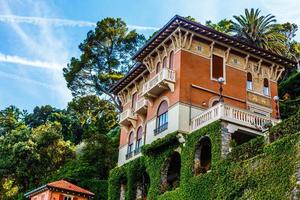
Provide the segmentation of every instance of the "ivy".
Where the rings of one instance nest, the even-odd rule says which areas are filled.
[[[147,195],[147,199],[152,200],[178,200],[187,199],[191,200],[208,199],[289,199],[291,191],[297,183],[294,174],[296,172],[298,159],[300,134],[296,134],[298,128],[296,124],[299,120],[299,116],[295,116],[271,129],[271,134],[279,130],[284,127],[289,130],[283,130],[285,136],[271,144],[267,144],[263,137],[256,138],[246,143],[233,148],[231,152],[227,155],[225,159],[221,157],[221,137],[222,123],[218,121],[210,124],[190,134],[184,135],[185,141],[184,145],[179,143],[177,137],[179,133],[172,133],[148,145],[144,146],[143,151],[143,156],[113,170],[109,180],[109,199],[114,200],[119,199],[119,183],[123,176],[126,176],[127,183],[126,200],[135,199],[136,191],[136,185],[139,179],[139,174],[145,171],[149,174],[150,180],[150,187]],[[181,171],[179,187],[169,191],[162,192],[161,187],[161,172],[164,168],[167,160],[175,150],[181,153]],[[204,174],[194,175],[193,169],[196,147],[198,142],[204,135],[210,138],[212,146],[212,163],[211,170]]]
[[[298,111],[295,115],[293,115],[289,118],[282,121],[284,122],[282,122],[276,126],[272,127],[269,134],[269,138],[271,142],[275,141],[275,140],[280,138],[284,136],[299,132],[300,130],[300,107]]]

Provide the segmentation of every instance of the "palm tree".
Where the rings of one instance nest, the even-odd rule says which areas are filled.
[[[247,42],[254,45],[271,51],[278,54],[282,55],[284,54],[286,37],[279,31],[277,26],[275,17],[273,15],[269,14],[265,16],[261,15],[259,9],[254,10],[253,7],[251,10],[245,9],[245,15],[233,16],[236,22],[232,22],[231,32],[235,34],[238,38],[242,39]]]

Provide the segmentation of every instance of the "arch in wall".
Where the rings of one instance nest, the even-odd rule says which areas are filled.
[[[167,57],[166,55],[163,59],[162,69],[163,68],[167,68]]]
[[[168,190],[177,188],[179,185],[180,179],[181,161],[181,157],[180,155],[176,150],[166,161],[163,169],[161,173],[161,183],[162,181],[161,187],[161,191],[163,192]]]
[[[174,51],[171,51],[169,57],[169,69],[174,69]]]
[[[211,169],[212,150],[212,146],[210,138],[207,136],[203,136],[205,137],[201,137],[197,143],[195,149],[194,162],[193,171],[195,175],[199,175],[200,174],[205,173]]]
[[[140,178],[139,183],[138,181],[137,188],[136,199],[147,199],[147,196],[150,185],[150,178],[147,172],[145,171],[141,174]]]
[[[210,97],[209,103],[209,107],[212,107],[219,103],[220,97],[219,96],[215,96],[211,98]]]

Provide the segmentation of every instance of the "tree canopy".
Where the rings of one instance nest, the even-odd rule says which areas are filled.
[[[129,31],[126,23],[119,18],[105,18],[97,23],[95,30],[89,31],[86,38],[79,46],[82,55],[78,58],[71,58],[70,62],[66,68],[64,68],[64,76],[67,82],[68,87],[74,96],[87,95],[91,94],[104,95],[108,96],[115,105],[117,109],[122,110],[121,104],[115,95],[109,93],[109,88],[127,73],[133,65],[131,58],[133,55],[144,42],[145,40],[144,36],[139,34],[134,30]]]

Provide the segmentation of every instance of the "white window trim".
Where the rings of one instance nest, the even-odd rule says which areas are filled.
[[[223,77],[225,81],[224,80],[224,84],[226,84],[226,65],[225,56],[217,53],[213,53],[211,54],[210,63],[210,79],[214,81],[218,81],[219,80],[215,78],[214,79],[212,75],[213,69],[212,71],[213,61],[213,55],[215,55],[223,58]]]
[[[73,200],[74,196],[68,195],[63,194],[65,195],[63,195],[65,199],[65,197],[70,198],[72,199],[70,200]]]

